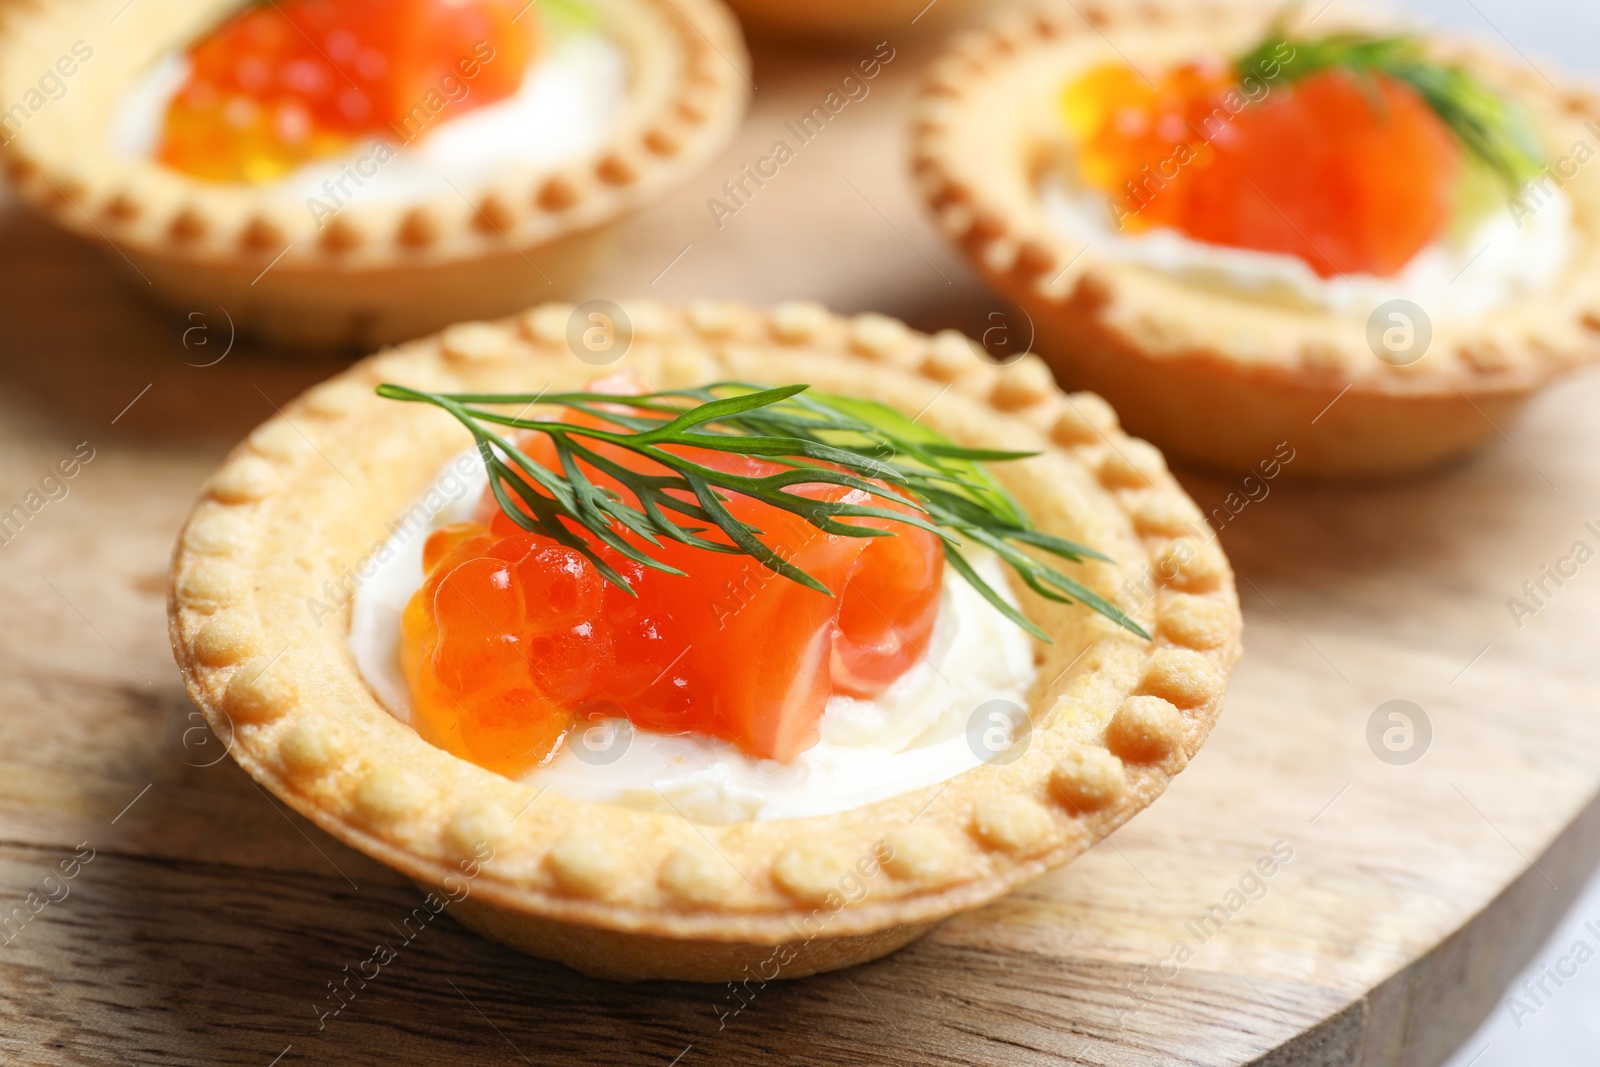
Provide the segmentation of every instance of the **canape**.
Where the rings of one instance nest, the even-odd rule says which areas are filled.
[[[1335,8],[1284,14],[1260,5],[1163,3],[1124,7],[1041,7],[1011,14],[957,40],[933,68],[917,118],[915,164],[927,203],[985,278],[1033,318],[1042,351],[1067,386],[1092,389],[1110,400],[1130,427],[1177,456],[1225,470],[1253,467],[1287,440],[1297,452],[1292,476],[1357,477],[1422,469],[1461,454],[1500,431],[1536,387],[1595,357],[1600,319],[1600,172],[1584,165],[1598,147],[1595,97],[1547,78],[1522,58],[1390,26]]]
[[[865,4],[848,0],[823,0],[817,3],[798,4],[777,0],[729,0],[729,5],[755,39],[770,43],[863,41],[882,36],[893,42],[903,41],[908,34],[937,32],[967,20],[983,0],[869,0]]]
[[[0,36],[0,89],[5,163],[20,194],[62,226],[100,244],[133,281],[181,310],[225,311],[241,328],[282,341],[368,347],[434,331],[455,320],[508,314],[573,284],[611,223],[683,179],[731,136],[746,103],[749,64],[733,17],[717,0],[559,0],[536,5],[512,0],[283,0],[279,3],[71,0],[7,10]]]
[[[976,907],[1082,852],[1157,797],[1200,747],[1217,717],[1240,644],[1240,616],[1229,563],[1152,445],[1124,435],[1108,405],[1090,394],[1061,395],[1036,356],[999,369],[958,333],[923,336],[884,316],[835,317],[818,306],[634,305],[604,313],[545,304],[511,321],[464,324],[369,359],[308,392],[254,432],[210,479],[175,548],[169,599],[172,645],[192,697],[249,773],[322,828],[451,899],[450,913],[483,935],[597,976],[718,981],[800,976],[886,955],[953,913]],[[602,378],[577,326],[609,333]]]

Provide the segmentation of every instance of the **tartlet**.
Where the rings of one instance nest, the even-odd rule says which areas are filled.
[[[848,0],[824,0],[818,3],[797,4],[780,0],[729,0],[730,5],[753,36],[764,41],[860,41],[876,36],[886,36],[892,41],[902,40],[906,33],[936,31],[967,20],[983,0],[869,0],[865,3]]]
[[[72,0],[53,5],[12,5],[0,31],[0,99],[44,103],[5,129],[4,164],[22,198],[68,230],[110,246],[108,257],[166,302],[186,311],[223,308],[238,326],[279,341],[367,348],[439,329],[452,321],[501,315],[561,293],[593,257],[608,223],[659,196],[696,169],[733,134],[748,95],[748,59],[735,20],[719,0],[581,0],[601,30],[627,57],[626,100],[601,145],[551,170],[499,167],[476,183],[407,200],[371,204],[356,196],[333,217],[316,216],[298,203],[267,202],[258,186],[200,181],[146,158],[130,158],[114,150],[109,131],[114,110],[135,78],[240,7],[238,0],[170,1]],[[40,69],[68,89],[58,100],[38,95]],[[63,81],[53,65],[60,55],[73,73]],[[103,27],[85,41],[85,26]]]
[[[1040,452],[995,472],[1044,530],[1082,539],[1115,560],[1073,567],[1080,581],[1125,609],[1155,638],[1147,641],[1086,608],[1021,595],[1023,610],[1054,639],[1036,646],[1040,681],[1031,697],[1032,740],[1019,759],[983,764],[944,783],[830,816],[720,825],[566,797],[497,775],[431,746],[394,718],[363,683],[346,642],[349,611],[314,622],[307,606],[330,577],[386,539],[385,526],[471,438],[447,414],[374,396],[377,383],[473,392],[580,387],[596,369],[566,348],[571,307],[546,304],[502,323],[466,323],[368,359],[306,393],[252,433],[209,480],[175,547],[169,596],[171,642],[191,696],[251,775],[325,830],[427,886],[460,885],[460,865],[491,854],[451,913],[485,936],[600,977],[714,980],[802,976],[886,955],[953,913],[974,908],[1084,851],[1153,800],[1202,745],[1221,708],[1227,677],[1240,651],[1241,620],[1229,562],[1153,446],[1123,434],[1107,404],[1091,394],[1062,395],[1036,356],[999,369],[953,331],[929,338],[877,314],[844,319],[804,303],[763,311],[719,303],[677,308],[631,304],[633,344],[620,364],[664,390],[717,380],[800,381],[888,403],[963,444]]]
[[[1026,311],[1037,330],[1038,346],[1065,385],[1105,395],[1130,427],[1178,457],[1228,472],[1254,467],[1287,440],[1297,452],[1290,475],[1334,478],[1380,476],[1435,466],[1498,434],[1534,390],[1600,352],[1600,174],[1580,167],[1561,187],[1572,203],[1573,253],[1555,286],[1472,319],[1433,320],[1431,341],[1421,359],[1380,359],[1369,339],[1369,316],[1269,305],[1229,292],[1209,290],[1064,237],[1042,208],[1038,182],[1058,161],[1068,138],[1057,105],[1068,80],[1108,61],[1151,72],[1202,54],[1239,55],[1274,34],[1395,31],[1375,16],[1330,9],[1308,27],[1307,14],[1254,3],[1151,3],[1131,7],[1042,5],[1007,13],[983,29],[960,35],[933,66],[915,120],[914,164],[920,188],[938,222],[992,287]],[[1430,55],[1454,63],[1523,107],[1549,159],[1565,158],[1600,105],[1586,90],[1550,84],[1532,65],[1484,48],[1424,37]]]

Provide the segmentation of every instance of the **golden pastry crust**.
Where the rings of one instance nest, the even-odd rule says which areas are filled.
[[[1297,449],[1292,476],[1360,477],[1417,469],[1451,458],[1494,434],[1537,386],[1600,355],[1600,173],[1582,167],[1563,187],[1573,204],[1574,252],[1564,276],[1546,294],[1492,311],[1474,322],[1434,320],[1432,342],[1422,359],[1401,367],[1377,358],[1368,344],[1366,318],[1282,307],[1206,290],[1135,264],[1119,262],[1059,234],[1041,207],[1036,183],[1058,160],[1067,140],[1057,101],[1069,79],[1096,64],[1127,60],[1144,70],[1159,69],[1201,53],[1236,54],[1260,40],[1284,8],[1245,0],[1203,3],[1173,2],[1038,6],[1001,15],[984,29],[961,35],[932,67],[915,121],[914,161],[920,188],[939,223],[991,285],[1028,311],[1038,331],[1038,343],[1065,384],[1106,395],[1130,427],[1175,454],[1226,470],[1249,469],[1287,440]],[[1576,140],[1593,140],[1582,124],[1600,114],[1600,102],[1592,93],[1552,86],[1522,60],[1452,41],[1429,40],[1438,56],[1464,65],[1527,108],[1551,159],[1566,157]],[[1396,28],[1393,23],[1342,5],[1322,12],[1303,9],[1291,19],[1321,16],[1304,34]]]
[[[241,0],[68,0],[56,4],[11,4],[0,24],[0,101],[19,102],[58,57],[68,55],[75,40],[93,51],[65,83],[66,93],[5,129],[4,162],[18,192],[57,223],[94,241],[109,241],[161,296],[188,310],[220,304],[242,326],[288,341],[372,345],[418,336],[460,319],[504,314],[561,290],[598,248],[593,238],[606,223],[652,200],[693,172],[732,135],[747,103],[749,62],[737,26],[720,0],[585,0],[602,32],[627,57],[627,99],[602,145],[549,171],[507,166],[458,191],[446,185],[416,201],[365,202],[358,192],[335,215],[317,217],[299,202],[267,201],[259,187],[196,180],[149,160],[122,156],[111,145],[110,118],[132,80],[239,7]]]
[[[324,829],[423,883],[438,886],[460,861],[492,847],[461,918],[489,936],[602,976],[714,980],[735,977],[785,947],[784,976],[798,976],[891,952],[937,919],[977,906],[1077,855],[1157,797],[1203,742],[1220,711],[1227,677],[1240,651],[1240,615],[1231,572],[1199,514],[1152,447],[1125,436],[1103,400],[1059,393],[1035,357],[997,369],[958,333],[928,338],[882,316],[836,317],[811,304],[766,310],[710,302],[685,308],[626,304],[634,335],[625,359],[605,370],[631,369],[660,389],[724,379],[806,383],[884,400],[965,444],[1041,452],[995,470],[1042,527],[1097,547],[1116,561],[1077,566],[1078,578],[1122,606],[1157,638],[1147,643],[1084,608],[1021,597],[1025,609],[1055,640],[1037,647],[1040,680],[1030,700],[1031,740],[1019,759],[982,765],[945,783],[827,817],[709,826],[668,814],[576,800],[499,776],[430,746],[378,704],[361,679],[346,643],[350,612],[312,611],[329,581],[361,569],[399,517],[470,437],[439,410],[379,399],[371,389],[386,380],[431,390],[499,391],[577,388],[598,372],[567,350],[568,305],[543,305],[507,322],[465,324],[370,358],[304,394],[251,434],[212,477],[177,542],[169,592],[171,642],[192,697],[247,771]]]
[[[910,33],[936,33],[966,19],[982,0],[855,0],[820,0],[801,4],[788,0],[727,0],[751,34],[759,39],[790,43],[797,37],[810,40],[863,41],[880,35],[896,43]]]

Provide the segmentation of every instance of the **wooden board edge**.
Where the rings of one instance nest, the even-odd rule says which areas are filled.
[[[1487,1018],[1510,981],[1525,967],[1572,906],[1600,862],[1600,795],[1598,791],[1536,861],[1457,931],[1345,1009],[1252,1062],[1248,1067],[1439,1067]],[[1351,1024],[1360,1026],[1352,1046]]]

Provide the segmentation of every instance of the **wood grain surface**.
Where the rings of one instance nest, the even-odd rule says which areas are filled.
[[[1545,394],[1479,458],[1430,478],[1368,489],[1311,489],[1275,482],[1219,531],[1240,576],[1248,649],[1211,742],[1161,801],[1076,863],[874,965],[761,989],[724,1025],[727,991],[687,984],[603,984],[489,944],[442,917],[407,943],[397,928],[420,898],[409,882],[316,831],[253,784],[197,724],[167,649],[162,583],[172,537],[199,485],[227,447],[338,361],[235,344],[225,359],[226,308],[152,309],[115,253],[61,236],[7,202],[0,204],[0,513],[24,499],[82,441],[94,455],[0,552],[0,922],[23,911],[0,935],[0,1062],[24,1064],[771,1064],[1435,1065],[1471,1029],[1600,856],[1599,561],[1583,565],[1517,625],[1506,602],[1600,527],[1600,379],[1575,380]],[[796,146],[783,123],[810,109],[872,45],[802,59],[757,54],[755,108],[739,140],[690,186],[624,226],[582,297],[819,299],[842,311],[885,310],[924,328],[1027,330],[1026,322],[984,292],[923,219],[904,170],[906,105],[928,45],[907,35],[880,76],[812,142]],[[1367,738],[1374,709],[1395,698],[1415,702],[1432,728],[1407,765],[1381,760]],[[782,138],[796,157],[718,228],[705,202]],[[334,1016],[329,991],[382,941],[399,954]],[[1184,480],[1207,511],[1241,488],[1242,472]]]

